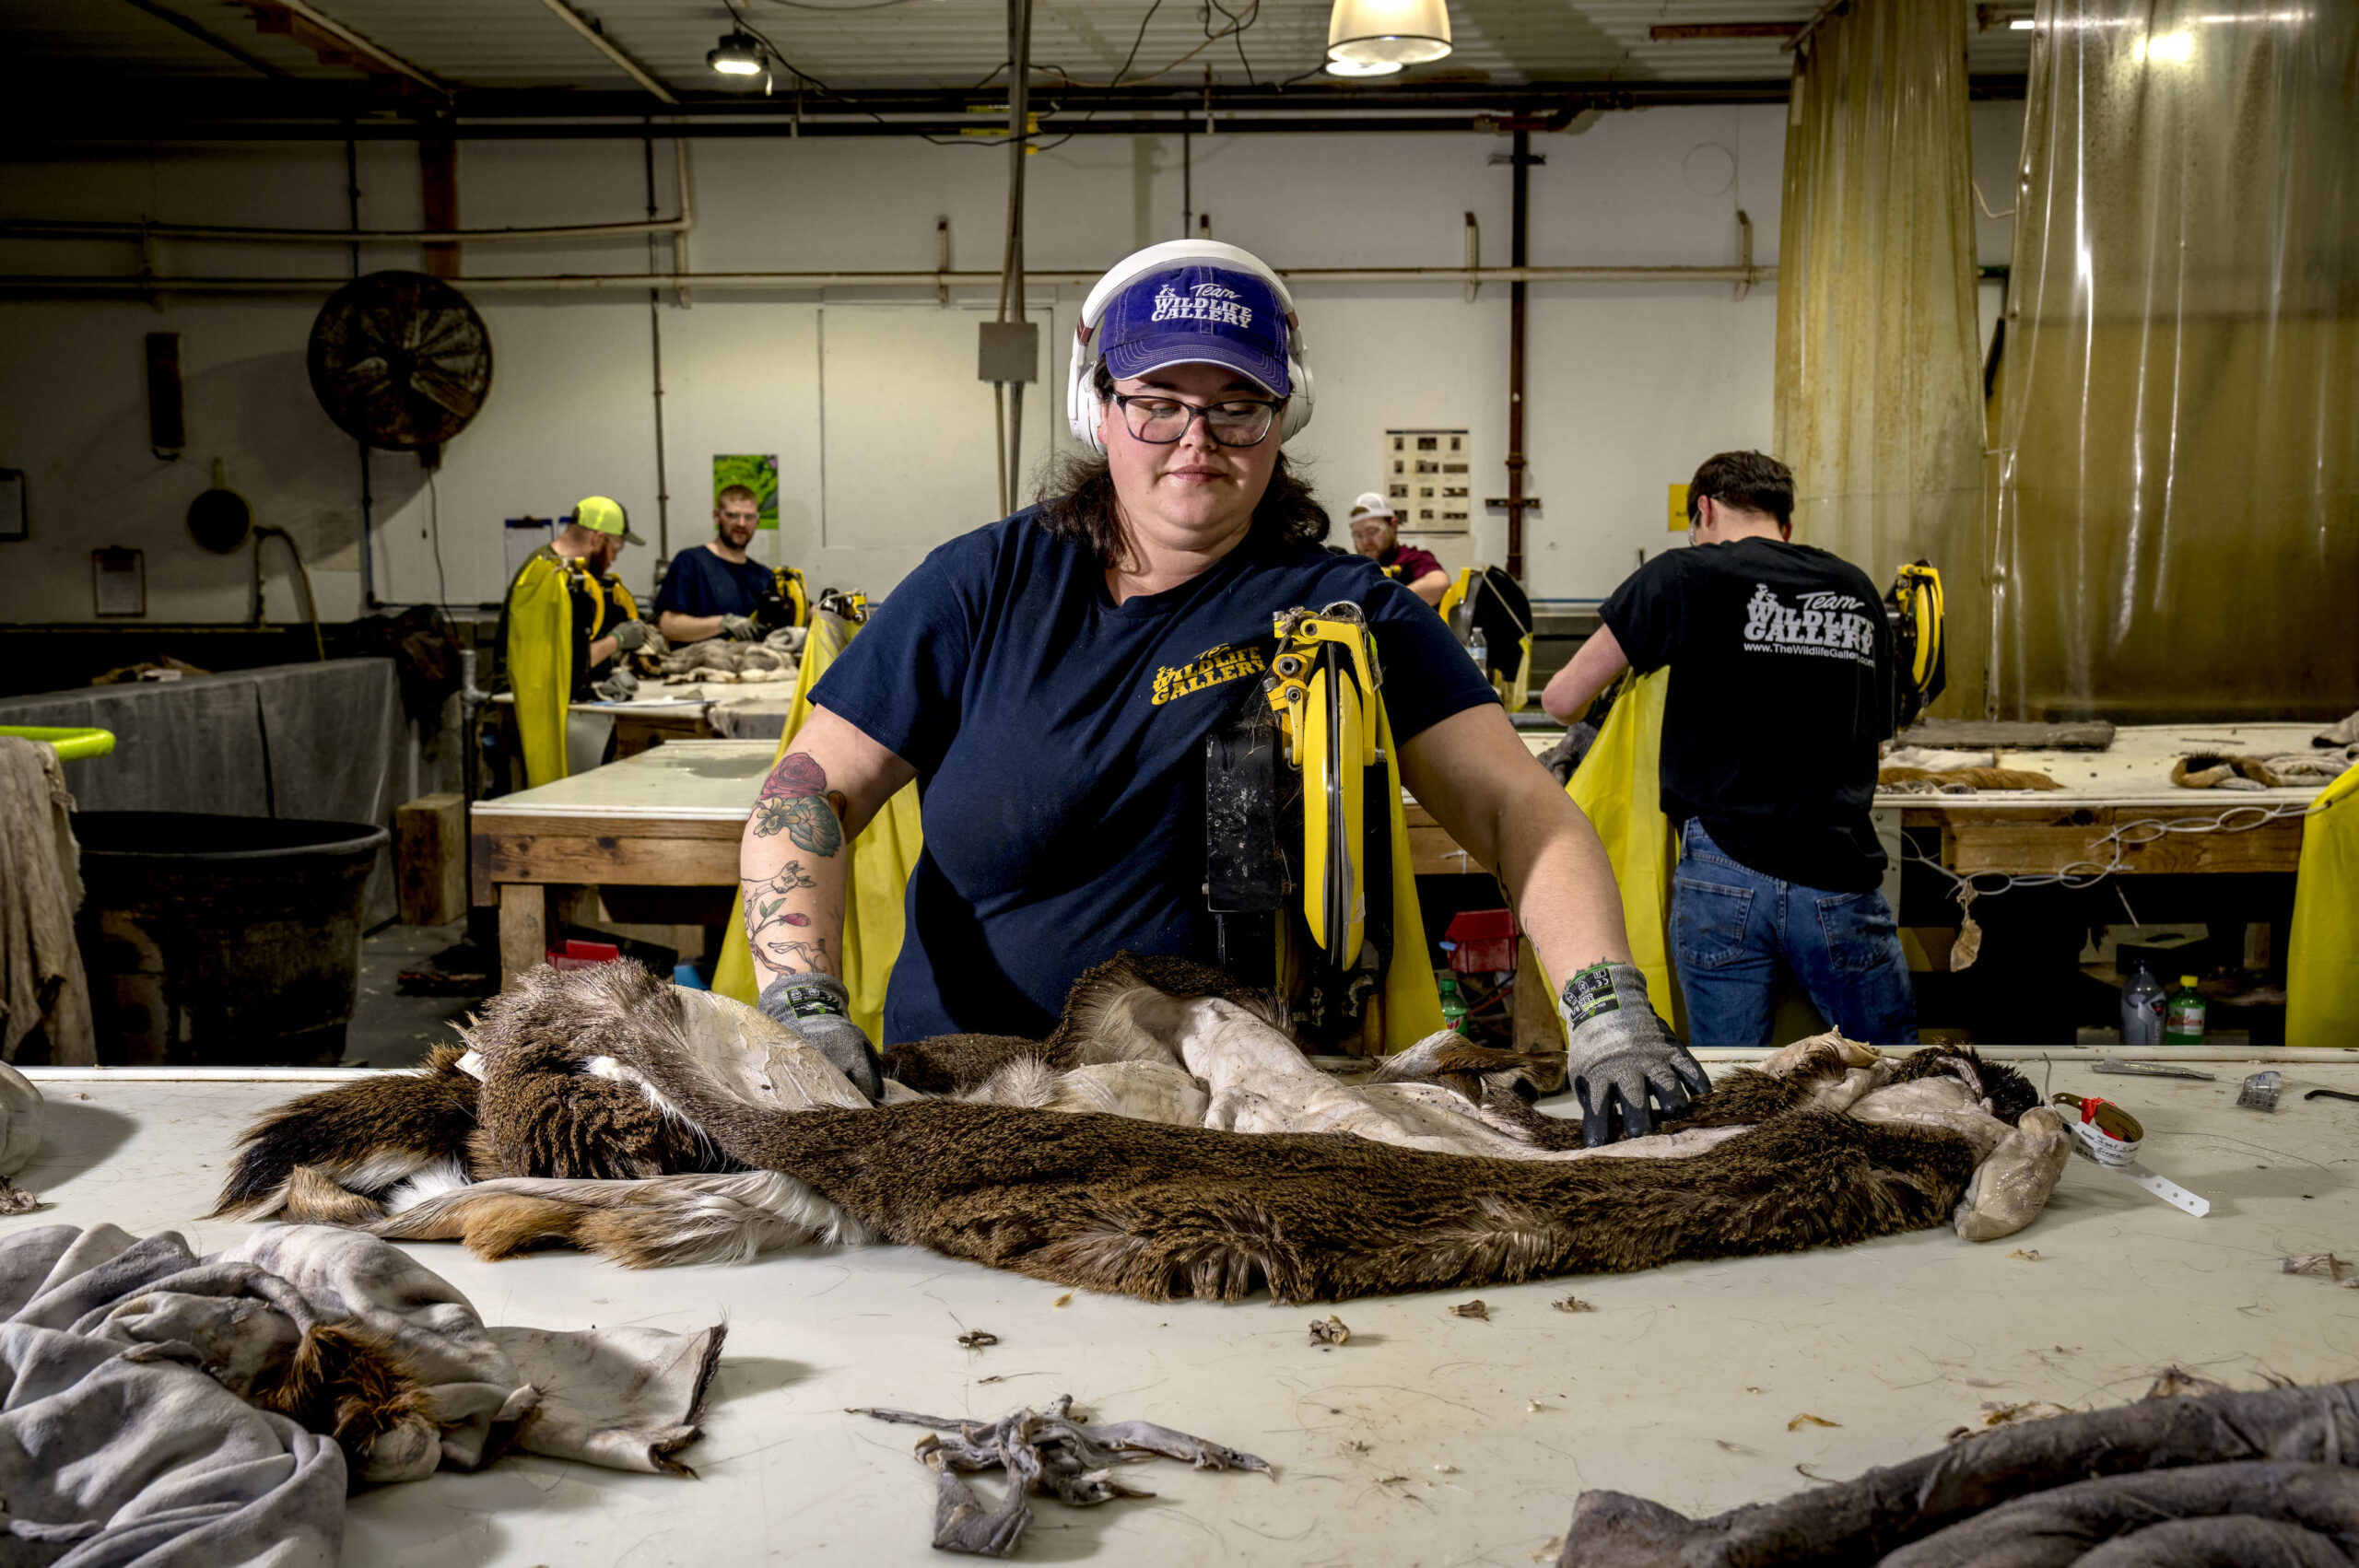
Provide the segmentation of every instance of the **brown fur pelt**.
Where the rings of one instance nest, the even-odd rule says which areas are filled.
[[[371,1455],[390,1435],[394,1448],[432,1436],[437,1430],[431,1394],[386,1340],[352,1323],[317,1324],[306,1329],[278,1376],[249,1396],[256,1405],[288,1417],[309,1431],[330,1435],[346,1454],[355,1481],[370,1471]]]
[[[636,963],[613,963],[569,974],[544,966],[529,972],[491,1001],[465,1035],[485,1059],[485,1080],[470,1149],[476,1177],[518,1176],[628,1179],[672,1173],[740,1169],[719,1156],[694,1125],[663,1113],[635,1084],[599,1075],[594,1068],[606,1061],[635,1070],[647,1051],[678,1045],[682,1035],[678,997],[673,987]]]
[[[280,1212],[298,1169],[307,1170],[311,1181],[374,1199],[436,1165],[460,1160],[477,1125],[478,1082],[458,1066],[463,1048],[438,1045],[418,1071],[380,1075],[296,1099],[266,1115],[240,1136],[241,1148],[213,1215],[264,1219]]]
[[[1943,1224],[1972,1178],[1977,1155],[1965,1139],[1941,1130],[1883,1127],[1817,1110],[1795,1111],[1684,1161],[1600,1160],[1549,1164],[1439,1155],[1333,1135],[1246,1135],[1093,1116],[939,1101],[851,1111],[776,1113],[733,1100],[698,1074],[661,1069],[656,1084],[741,1162],[793,1176],[882,1236],[1063,1284],[1158,1299],[1238,1299],[1264,1285],[1286,1302],[1488,1285],[1569,1272],[1631,1271],[1681,1259],[1788,1252]]]
[[[451,1054],[418,1075],[306,1097],[256,1128],[225,1196],[267,1192],[308,1220],[360,1224],[381,1235],[463,1238],[492,1257],[562,1241],[641,1265],[750,1256],[759,1224],[779,1235],[908,1243],[1057,1282],[1146,1297],[1236,1299],[1263,1286],[1290,1301],[1511,1282],[1556,1273],[1641,1270],[1674,1260],[1786,1252],[1946,1223],[1977,1169],[1977,1148],[1955,1131],[1873,1122],[1830,1111],[1824,1094],[1868,1064],[1895,1079],[1953,1075],[1993,1105],[2029,1094],[2016,1074],[1958,1051],[1928,1049],[1895,1063],[1846,1042],[1800,1046],[1774,1071],[1729,1073],[1679,1126],[1742,1130],[1689,1157],[1529,1161],[1438,1153],[1332,1133],[1255,1133],[951,1099],[861,1108],[779,1109],[715,1075],[731,1070],[687,1048],[681,993],[633,965],[565,974],[535,971],[466,1031],[486,1073],[479,1095]],[[1015,1060],[1096,1065],[1169,1054],[1146,1024],[1180,998],[1220,997],[1273,1022],[1277,1004],[1200,965],[1121,958],[1083,977],[1058,1033],[1041,1044],[954,1036],[911,1055],[952,1092],[977,1088]],[[1543,1116],[1524,1098],[1521,1058],[1433,1042],[1409,1077],[1450,1084],[1523,1141],[1554,1148],[1579,1127]],[[472,1176],[543,1179],[395,1199],[338,1174],[374,1144],[370,1117],[408,1152],[427,1129],[466,1153]],[[584,1178],[661,1176],[669,1183],[607,1184],[632,1201],[593,1197]],[[434,1117],[387,1109],[401,1094],[432,1103]]]

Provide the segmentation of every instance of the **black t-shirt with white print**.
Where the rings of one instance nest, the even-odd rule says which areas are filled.
[[[1825,550],[1760,538],[1675,549],[1648,563],[1617,589],[1601,613],[1636,670],[1672,669],[1661,750],[1661,804],[1675,824],[1696,816],[1730,858],[1766,875],[1828,891],[1861,892],[1877,884],[1886,865],[1869,816],[1878,767],[1878,743],[1891,734],[1891,634],[1878,595],[1864,572]]]

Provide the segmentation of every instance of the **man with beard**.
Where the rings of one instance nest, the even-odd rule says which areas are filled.
[[[1384,572],[1426,603],[1438,607],[1451,580],[1437,558],[1426,550],[1400,543],[1397,517],[1380,493],[1370,492],[1358,497],[1348,518],[1355,552],[1376,561]]]
[[[756,621],[761,601],[776,592],[772,572],[767,568],[749,561],[746,554],[758,522],[758,500],[753,489],[734,484],[720,491],[714,513],[716,538],[680,553],[666,572],[656,599],[657,630],[675,647],[722,636],[740,640],[757,640],[766,629]]]

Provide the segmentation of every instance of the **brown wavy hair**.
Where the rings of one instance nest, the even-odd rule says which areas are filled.
[[[1084,451],[1052,459],[1045,470],[1035,498],[1042,523],[1051,534],[1087,541],[1102,566],[1116,567],[1128,554],[1109,461],[1101,454]],[[1248,547],[1323,543],[1331,530],[1331,517],[1281,450],[1265,492],[1255,509],[1247,542]],[[1113,381],[1102,361],[1095,372],[1095,385],[1101,399],[1111,397]]]

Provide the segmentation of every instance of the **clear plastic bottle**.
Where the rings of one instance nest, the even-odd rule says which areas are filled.
[[[1455,977],[1451,976],[1443,976],[1438,982],[1439,1002],[1446,1027],[1453,1032],[1463,1035],[1468,1011],[1460,994]]]
[[[2165,1003],[2163,1043],[2169,1046],[2199,1046],[2204,1043],[2206,1024],[2206,1005],[2198,992],[2196,976],[2181,976],[2180,989],[2171,994]]]
[[[2142,962],[2137,965],[2122,990],[2120,1008],[2122,1045],[2129,1047],[2151,1047],[2162,1044],[2165,991],[2150,967]]]
[[[1478,627],[1471,631],[1467,646],[1467,651],[1478,670],[1487,674],[1488,667],[1486,640],[1484,632]]]

